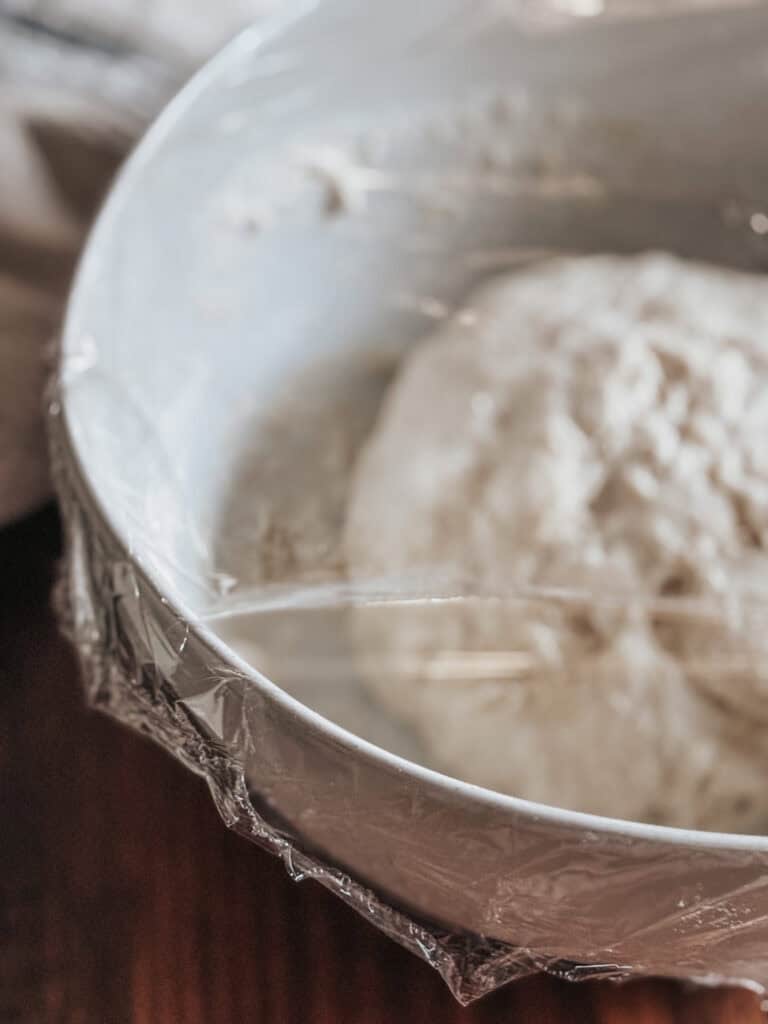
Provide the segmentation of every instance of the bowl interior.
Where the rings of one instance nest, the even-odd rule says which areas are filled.
[[[333,667],[344,652],[339,612],[325,608],[257,609],[252,588],[265,580],[263,514],[265,503],[305,540],[300,557],[280,557],[265,576],[273,582],[327,582],[344,576],[337,549],[347,471],[399,355],[417,341],[481,279],[557,252],[666,250],[731,266],[762,270],[768,263],[768,194],[766,10],[759,5],[635,18],[521,17],[503,3],[446,0],[378,5],[332,0],[265,30],[247,32],[207,69],[161,119],[122,176],[97,226],[74,293],[64,341],[66,416],[81,467],[110,523],[167,598],[213,628],[268,675],[318,710],[396,752],[421,757],[414,740],[367,707],[349,673],[330,672],[323,686],[307,685],[306,663],[296,658],[296,630]]]

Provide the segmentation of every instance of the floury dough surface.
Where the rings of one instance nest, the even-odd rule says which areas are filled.
[[[365,679],[381,703],[417,729],[438,766],[461,778],[526,798],[594,813],[689,827],[751,831],[768,826],[768,613],[760,610],[768,583],[768,289],[766,279],[650,254],[637,257],[584,257],[556,261],[495,281],[405,359],[353,474],[345,539],[349,574],[359,578],[451,579],[466,590],[499,596],[499,600],[365,608],[354,612],[355,643],[366,652]],[[514,598],[520,586],[565,589],[565,598]]]

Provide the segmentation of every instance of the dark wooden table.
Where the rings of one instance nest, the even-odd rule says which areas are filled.
[[[432,970],[378,934],[314,883],[291,883],[278,862],[223,828],[202,783],[154,746],[83,706],[72,655],[57,633],[47,598],[59,542],[56,514],[50,509],[0,534],[0,1024],[55,1022],[70,1024],[231,1024],[341,1024],[513,1022],[520,1024],[671,1024],[749,1024],[763,1020],[756,998],[743,991],[697,991],[666,982],[570,985],[542,977],[523,980],[470,1009],[459,1009]]]

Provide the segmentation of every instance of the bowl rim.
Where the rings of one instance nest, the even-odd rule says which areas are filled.
[[[88,306],[93,265],[100,260],[100,240],[118,228],[121,216],[144,172],[172,136],[178,118],[208,90],[233,60],[261,49],[316,6],[314,0],[294,0],[290,10],[265,16],[260,22],[242,31],[192,76],[156,117],[115,178],[91,229],[74,276],[63,321],[56,370],[60,415],[51,418],[51,427],[64,445],[81,490],[106,531],[128,555],[145,587],[189,628],[201,646],[206,649],[223,665],[228,665],[309,730],[339,744],[373,766],[406,776],[419,784],[479,807],[539,823],[547,823],[571,831],[582,831],[667,846],[714,851],[768,853],[768,836],[688,829],[644,823],[586,813],[534,802],[469,783],[400,756],[358,736],[306,706],[246,661],[181,600],[170,600],[163,592],[160,573],[132,549],[128,539],[112,519],[99,494],[98,480],[90,477],[74,439],[63,369],[78,346],[75,327],[80,311]]]

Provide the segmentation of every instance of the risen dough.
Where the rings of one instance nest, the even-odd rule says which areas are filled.
[[[406,358],[359,460],[351,488],[345,539],[349,572],[354,577],[419,580],[497,599],[366,608],[355,612],[356,643],[367,652],[365,678],[380,700],[419,730],[438,765],[462,778],[531,799],[602,814],[695,827],[751,830],[768,824],[764,725],[768,725],[768,613],[762,613],[762,593],[768,585],[768,287],[763,279],[651,254],[635,258],[595,257],[557,261],[498,280]],[[534,586],[557,590],[553,597],[515,597]]]

